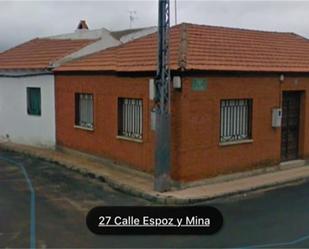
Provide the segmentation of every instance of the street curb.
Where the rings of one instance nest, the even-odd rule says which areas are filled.
[[[261,190],[266,190],[274,188],[279,189],[279,188],[283,188],[290,184],[300,182],[304,180],[309,180],[309,176],[303,176],[305,177],[300,177],[280,182],[276,182],[259,186],[237,191],[234,191],[217,195],[211,196],[206,196],[198,198],[191,198],[185,199],[175,198],[176,203],[185,204],[192,204],[204,202],[208,202],[221,199],[237,196],[248,194],[260,191]]]
[[[156,202],[160,204],[170,204],[168,200],[170,197],[164,197],[160,196],[160,193],[152,194],[142,191],[138,189],[119,182],[114,180],[110,177],[105,175],[99,175],[89,171],[87,169],[83,168],[76,167],[75,165],[51,158],[43,156],[39,153],[32,152],[27,150],[18,148],[11,146],[7,146],[3,143],[0,143],[0,148],[4,151],[12,152],[16,152],[25,155],[35,158],[43,160],[47,162],[55,163],[68,169],[87,177],[99,180],[106,183],[115,190],[132,195],[136,197],[140,197],[149,201]]]
[[[204,196],[197,198],[179,198],[162,193],[154,192],[150,193],[146,192],[115,180],[113,178],[103,174],[97,174],[90,171],[84,168],[77,167],[76,165],[71,164],[64,161],[54,159],[49,157],[43,156],[39,153],[37,153],[23,149],[17,148],[13,146],[8,146],[0,142],[0,147],[3,151],[7,151],[20,153],[25,155],[43,160],[48,162],[55,163],[82,175],[86,177],[92,178],[104,182],[114,189],[124,193],[129,194],[133,196],[142,198],[146,200],[160,204],[171,205],[187,205],[211,201],[253,192],[260,190],[272,188],[276,187],[277,188],[283,187],[289,184],[300,181],[309,179],[309,175],[297,177],[292,179],[274,182],[267,184],[250,188],[219,194],[211,196]]]

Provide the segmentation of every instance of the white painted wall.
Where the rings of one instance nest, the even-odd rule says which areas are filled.
[[[157,27],[148,27],[150,28],[145,28],[139,31],[133,32],[127,35],[122,36],[120,39],[120,40],[122,43],[126,43],[131,41],[142,37],[150,34],[153,33],[157,32]]]
[[[110,31],[104,28],[100,28],[102,29],[90,30],[76,30],[75,32],[71,33],[62,34],[53,36],[46,37],[44,38],[53,39],[74,39],[72,40],[79,39],[100,39],[107,36],[110,36]]]
[[[50,66],[55,68],[65,63],[79,58],[108,48],[118,46],[122,43],[111,36],[106,36],[108,37],[99,40],[85,47],[81,48],[81,49],[62,58],[54,62],[54,63]]]
[[[0,77],[0,140],[8,140],[15,143],[31,145],[43,147],[55,147],[55,104],[54,81],[54,75],[40,75],[37,76],[13,78],[9,77]],[[41,87],[41,116],[32,116],[27,114],[27,87]]]

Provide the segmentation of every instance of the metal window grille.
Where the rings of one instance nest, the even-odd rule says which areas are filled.
[[[252,99],[233,99],[229,100],[221,100],[221,117],[220,140],[222,142],[226,142],[242,140],[251,138],[252,122]]]
[[[118,129],[118,134],[121,136],[138,139],[142,139],[143,125],[143,104],[142,99],[123,98],[119,98],[118,101],[118,116],[119,114],[118,122],[119,120]]]
[[[85,94],[79,93],[75,95],[76,107],[76,125],[81,126],[87,128],[93,128],[93,95],[91,94]]]

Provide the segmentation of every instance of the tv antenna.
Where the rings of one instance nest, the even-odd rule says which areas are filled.
[[[134,22],[137,18],[137,12],[134,10],[129,10],[129,16],[130,26],[129,26],[131,30]]]
[[[175,16],[175,25],[177,25],[177,0],[174,0]]]

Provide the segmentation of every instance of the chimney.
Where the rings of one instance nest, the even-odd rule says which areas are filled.
[[[87,24],[85,20],[81,20],[78,25],[77,27],[77,31],[86,30],[88,30],[89,29]]]

